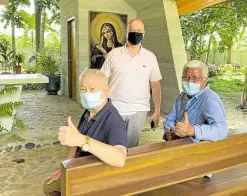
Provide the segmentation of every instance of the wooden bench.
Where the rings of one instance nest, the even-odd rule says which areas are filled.
[[[247,177],[244,175],[247,174],[247,133],[231,136],[224,140],[216,142],[208,142],[192,143],[189,138],[170,142],[159,143],[135,148],[129,149],[129,155],[123,168],[112,167],[102,162],[93,156],[63,161],[62,164],[62,170],[61,187],[63,196],[88,195],[102,196],[123,195],[187,195],[215,195],[213,194],[228,195],[232,194],[245,195],[247,188]],[[215,176],[210,180],[201,177],[212,172]]]

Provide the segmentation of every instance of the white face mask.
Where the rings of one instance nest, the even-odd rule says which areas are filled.
[[[184,82],[183,80],[182,86],[185,93],[190,96],[193,96],[200,92],[200,83],[194,83]]]
[[[83,107],[87,109],[92,109],[97,107],[103,104],[105,100],[101,98],[102,91],[98,91],[100,92],[92,93],[80,93],[81,102]]]

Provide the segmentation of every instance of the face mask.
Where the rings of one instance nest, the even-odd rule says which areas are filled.
[[[81,102],[83,107],[87,109],[92,109],[97,107],[101,105],[102,105],[105,100],[101,98],[102,91],[98,91],[100,92],[92,93],[80,93]]]
[[[193,96],[200,92],[200,84],[196,83],[183,82],[183,89],[186,94],[190,96]]]
[[[133,45],[137,45],[140,44],[143,38],[143,33],[135,32],[129,32],[128,37],[128,42]]]

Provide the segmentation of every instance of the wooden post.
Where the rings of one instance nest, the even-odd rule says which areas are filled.
[[[63,196],[67,196],[69,195],[68,186],[69,186],[68,181],[67,173],[65,168],[62,162],[61,167],[61,195]]]
[[[247,106],[247,68],[246,71],[245,80],[244,87],[241,100],[241,108],[243,108]]]

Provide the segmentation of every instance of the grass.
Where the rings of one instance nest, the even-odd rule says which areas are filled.
[[[211,89],[217,92],[239,92],[243,91],[244,86],[244,82],[240,79],[223,79],[220,77],[216,77],[209,78],[208,84],[209,82]]]

